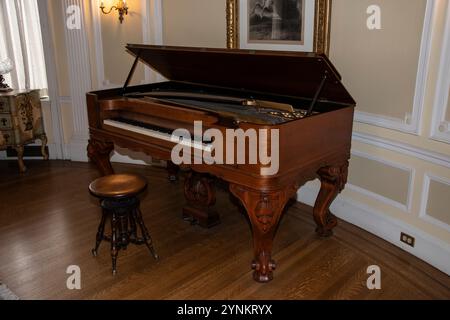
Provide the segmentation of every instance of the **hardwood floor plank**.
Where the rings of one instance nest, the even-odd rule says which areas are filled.
[[[322,239],[315,234],[311,208],[301,204],[295,204],[288,207],[280,225],[274,244],[274,257],[277,262],[274,281],[266,284],[253,282],[250,265],[253,254],[251,234],[248,219],[230,199],[229,193],[219,189],[216,207],[221,213],[222,224],[210,229],[193,226],[181,219],[181,210],[184,204],[183,181],[170,183],[163,169],[130,165],[115,165],[116,171],[140,173],[149,180],[149,189],[142,199],[141,207],[144,220],[153,238],[156,249],[162,260],[155,262],[145,246],[130,245],[127,250],[119,252],[117,276],[112,276],[109,243],[102,243],[97,257],[92,257],[90,250],[93,246],[100,215],[99,201],[90,195],[86,186],[99,175],[91,164],[57,161],[27,161],[28,173],[19,176],[12,162],[0,161],[0,279],[22,299],[292,299],[450,299],[450,280],[448,276],[420,260],[367,232],[342,221],[332,238]],[[367,290],[367,268],[371,265],[379,265],[382,271],[382,290]],[[68,265],[77,265],[81,268],[82,290],[68,290],[66,285]]]

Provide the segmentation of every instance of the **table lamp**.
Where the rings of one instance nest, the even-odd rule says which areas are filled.
[[[5,82],[3,75],[6,74],[10,73],[13,69],[13,65],[12,61],[8,58],[7,59],[0,62],[0,92],[6,92],[14,90],[10,88]]]

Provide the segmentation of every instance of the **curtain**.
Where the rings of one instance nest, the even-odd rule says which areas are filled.
[[[44,95],[48,89],[47,82],[44,53],[42,39],[37,0],[0,0],[0,62],[10,57],[14,66],[14,70],[9,74],[5,76],[6,82],[14,89],[43,89]]]

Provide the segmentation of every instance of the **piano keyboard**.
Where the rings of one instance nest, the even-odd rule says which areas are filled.
[[[117,120],[108,119],[103,121],[103,124],[106,125],[124,130],[133,132],[169,142],[176,143],[189,147],[207,152],[212,152],[212,143],[201,142],[190,139],[184,139],[181,137],[172,136],[172,131],[168,129],[160,127],[150,125],[140,122],[132,120],[127,119],[123,119]]]

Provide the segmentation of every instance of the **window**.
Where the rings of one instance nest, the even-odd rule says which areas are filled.
[[[45,96],[48,88],[46,74],[44,53],[42,39],[37,0],[0,0],[0,61],[10,58],[14,65],[14,70],[9,74],[5,76],[6,81],[13,89],[42,89]]]

